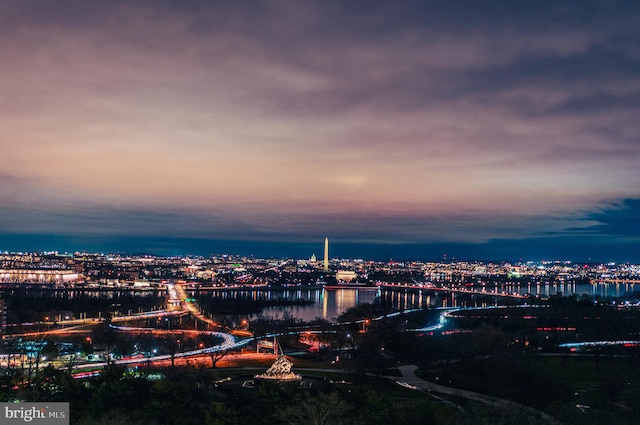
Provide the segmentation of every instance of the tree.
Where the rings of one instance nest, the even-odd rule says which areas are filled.
[[[297,405],[287,407],[278,412],[277,416],[281,419],[283,424],[294,425],[304,424],[315,425],[346,425],[352,423],[350,416],[351,409],[345,401],[339,398],[337,394],[333,393],[321,393],[315,398],[307,396],[303,402]]]
[[[217,351],[209,352],[209,357],[210,355],[212,365],[211,366],[212,368],[216,368],[217,362],[220,360],[229,353],[229,350],[223,350],[221,351]]]
[[[127,412],[113,411],[108,413],[99,419],[97,421],[95,417],[90,417],[86,418],[79,423],[79,425],[139,425],[139,420],[134,418],[130,418]],[[151,424],[156,422],[147,422]]]
[[[58,356],[59,355],[59,351],[55,343],[51,340],[46,340],[46,343],[42,350],[41,354],[47,361],[51,361],[55,360]]]
[[[206,425],[234,425],[239,423],[237,414],[235,409],[230,408],[221,402],[214,402],[206,413]]]
[[[208,347],[213,347],[220,344],[223,341],[220,337],[212,334],[205,334],[200,337],[203,344]],[[221,350],[219,351],[209,352],[209,357],[210,355],[212,365],[210,366],[215,369],[217,362],[229,353],[229,350]]]
[[[184,333],[177,333],[172,335],[171,334],[167,335],[164,341],[166,347],[170,355],[171,363],[171,367],[175,367],[175,359],[176,355],[180,350],[182,341],[184,337]]]

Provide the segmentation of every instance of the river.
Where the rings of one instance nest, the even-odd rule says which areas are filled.
[[[251,288],[213,291],[210,296],[226,299],[239,297],[252,299],[275,300],[300,300],[309,302],[303,304],[272,306],[262,309],[261,313],[250,316],[250,320],[260,316],[275,319],[287,316],[306,321],[321,318],[332,321],[351,307],[361,303],[371,303],[377,300],[391,310],[405,310],[417,308],[456,307],[481,307],[511,303],[521,303],[525,300],[514,301],[504,295],[511,294],[525,295],[529,294],[545,298],[552,295],[567,296],[575,295],[593,297],[619,297],[630,294],[640,289],[639,284],[615,284],[607,283],[591,284],[505,283],[500,285],[474,288],[478,293],[464,293],[426,288],[384,287],[365,287],[332,289],[319,287],[275,288]]]

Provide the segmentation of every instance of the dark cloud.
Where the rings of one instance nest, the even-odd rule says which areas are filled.
[[[72,235],[87,241],[91,233],[106,241],[111,234],[125,245],[128,234],[147,241],[138,248],[161,249],[179,241],[201,247],[199,240],[309,243],[330,233],[345,245],[362,243],[362,252],[392,252],[390,242],[405,257],[414,248],[427,257],[447,248],[486,259],[481,250],[506,253],[506,247],[539,246],[547,243],[579,249],[577,238],[623,236],[623,228],[634,224],[639,193],[640,79],[639,29],[640,3],[633,1],[440,2],[434,1],[218,2],[152,0],[144,1],[25,1],[0,3],[0,125],[3,129],[0,183],[0,229],[8,234]],[[617,209],[600,209],[614,200],[627,198]]]
[[[598,223],[598,224],[582,229],[577,230],[580,232],[585,232],[599,235],[603,237],[612,236],[628,237],[631,240],[635,240],[636,243],[640,244],[640,199],[627,199],[604,208],[602,211],[592,213],[587,215],[586,219]]]

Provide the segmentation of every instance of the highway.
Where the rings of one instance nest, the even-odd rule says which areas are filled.
[[[219,328],[220,326],[219,324],[203,315],[201,311],[196,302],[189,298],[184,288],[184,284],[179,283],[174,285],[175,292],[180,301],[180,305],[182,309],[190,314],[194,317],[206,324]]]
[[[223,329],[218,323],[204,315],[195,301],[188,296],[184,283],[170,283],[166,285],[167,293],[167,309],[140,313],[124,316],[114,316],[109,326],[117,331],[136,334],[148,334],[160,336],[184,334],[195,335],[211,335],[219,338],[223,341],[217,345],[189,351],[145,357],[134,357],[110,360],[111,363],[128,365],[133,364],[155,363],[170,360],[205,357],[212,353],[239,349],[256,340],[253,336],[240,339]],[[136,320],[165,317],[174,317],[188,315],[217,330],[189,330],[185,329],[163,330],[152,328],[124,326],[119,324]],[[90,327],[104,322],[103,318],[89,318],[63,321],[55,323],[59,328],[38,332],[31,332],[4,336],[13,338],[22,337],[35,337],[42,338],[48,335],[66,335],[76,333],[91,333]],[[426,332],[444,329],[452,315],[459,311],[468,309],[455,308],[444,309],[437,323],[423,328],[409,330]],[[375,321],[420,310],[418,308],[367,319],[360,320],[353,322],[337,323],[333,326],[340,326],[352,324],[362,325],[363,332],[370,321]],[[86,362],[88,363],[73,365],[76,369],[94,368],[106,365],[106,362]],[[292,329],[282,334],[265,335],[264,338],[271,338],[286,334],[294,334],[302,332],[314,332],[308,328]],[[476,309],[497,308],[495,307],[484,307]],[[39,323],[44,326],[48,323]]]
[[[219,337],[223,341],[218,345],[179,353],[146,357],[133,357],[109,360],[110,363],[127,365],[132,364],[153,363],[174,359],[198,358],[216,352],[238,349],[250,343],[255,338],[237,339],[232,333],[220,331],[175,329],[171,330],[162,330],[150,328],[122,326],[116,324],[132,321],[156,318],[190,315],[200,321],[217,329],[222,329],[219,324],[203,315],[197,304],[188,297],[183,284],[177,283],[175,284],[167,284],[167,309],[145,312],[123,316],[115,316],[110,319],[110,327],[121,332],[143,334],[150,334],[160,336],[181,334],[208,335]],[[35,338],[42,339],[49,335],[91,334],[91,327],[105,322],[105,318],[84,318],[67,320],[56,322],[42,322],[23,324],[23,326],[42,326],[57,327],[53,329],[15,334],[3,335],[3,338]],[[75,369],[81,369],[101,367],[105,366],[108,362],[87,362],[73,365]]]
[[[197,358],[217,352],[238,349],[245,346],[255,339],[253,337],[239,340],[231,333],[218,331],[177,329],[171,330],[160,330],[152,328],[118,326],[113,324],[113,319],[110,327],[122,332],[142,334],[147,333],[158,336],[182,334],[209,335],[222,339],[221,343],[217,345],[200,349],[163,355],[158,355],[147,357],[141,357],[117,359],[112,360],[111,364],[139,364],[151,362],[155,363],[173,359]],[[146,318],[183,315],[187,314],[214,328],[222,328],[219,324],[203,315],[197,304],[189,298],[182,283],[167,284],[168,300],[168,308],[161,313],[153,312],[143,313],[127,317],[127,320],[119,321],[136,320],[131,318],[142,319]],[[103,366],[108,363],[97,363],[93,362],[74,366],[78,369]]]

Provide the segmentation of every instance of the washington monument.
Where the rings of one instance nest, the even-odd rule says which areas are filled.
[[[326,273],[329,269],[329,260],[328,255],[329,245],[328,238],[329,237],[325,238],[324,247],[324,259],[323,268]]]

